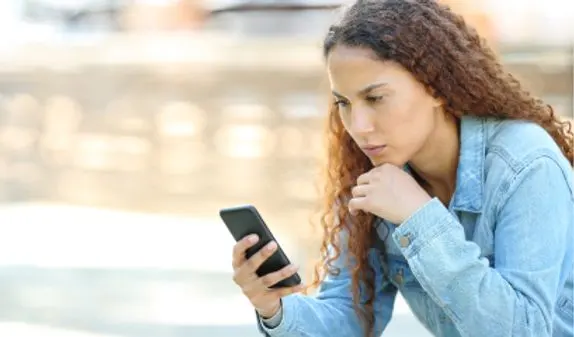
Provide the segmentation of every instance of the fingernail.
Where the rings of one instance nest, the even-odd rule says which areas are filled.
[[[297,270],[299,268],[295,265],[291,265],[290,267],[289,265],[289,271],[290,271],[292,272]]]
[[[250,235],[248,239],[248,240],[250,243],[254,243],[258,241],[258,236],[256,235]]]
[[[276,247],[276,243],[273,241],[269,243],[266,247],[267,250],[270,251],[274,250]]]

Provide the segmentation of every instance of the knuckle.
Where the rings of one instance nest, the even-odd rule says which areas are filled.
[[[269,274],[261,278],[261,283],[266,287],[271,287],[275,282],[275,278],[273,274]]]
[[[277,247],[276,243],[272,241],[273,242],[269,242],[262,251],[262,252],[265,256],[269,256],[273,254],[273,253],[277,248]]]
[[[254,270],[257,269],[257,260],[258,260],[256,255],[253,256],[253,257],[246,261],[246,263],[245,263],[250,270]]]
[[[266,247],[268,246],[265,246],[262,248],[254,255],[257,260],[260,260],[264,258],[267,254],[267,251]]]
[[[294,270],[291,269],[291,267],[287,267],[285,268],[281,271],[281,275],[284,276],[289,276],[293,274],[294,274]]]
[[[255,256],[255,259],[258,264],[262,263],[265,260],[273,253],[268,248],[268,246],[264,246]]]
[[[254,256],[255,256],[256,261],[261,261],[266,258],[268,252],[267,251],[266,246],[265,246],[257,252]]]
[[[241,243],[241,241],[233,246],[232,252],[234,256],[238,256],[242,253],[243,249]]]

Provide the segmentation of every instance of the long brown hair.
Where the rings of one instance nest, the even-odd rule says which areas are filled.
[[[570,162],[574,160],[573,145],[574,136],[569,123],[561,121],[554,113],[551,107],[525,90],[515,78],[504,70],[495,54],[475,30],[467,25],[461,16],[454,13],[446,6],[431,0],[360,0],[345,9],[339,22],[330,27],[324,43],[324,57],[338,44],[371,49],[381,60],[393,60],[411,72],[419,82],[426,86],[429,92],[444,103],[444,110],[458,118],[463,115],[526,120],[539,124],[552,136]],[[350,217],[346,204],[358,176],[373,167],[342,126],[335,104],[329,112],[326,130],[327,142],[327,159],[324,169],[324,180],[321,216],[321,224],[323,229],[322,258],[315,268],[315,281],[311,286],[317,286],[328,273],[333,274],[339,271],[331,265],[340,256],[341,249],[338,238],[342,230],[348,233],[348,256],[355,262],[351,270],[353,299],[356,311],[365,324],[365,336],[372,336],[374,321],[374,271],[368,262],[367,254],[370,244],[373,216],[364,214],[358,217]],[[328,255],[327,250],[330,245],[335,255]],[[363,304],[361,298],[368,298]]]

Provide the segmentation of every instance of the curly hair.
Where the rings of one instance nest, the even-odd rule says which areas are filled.
[[[416,79],[426,87],[428,92],[443,103],[444,111],[458,118],[464,115],[469,115],[502,119],[518,119],[532,121],[544,128],[553,138],[570,162],[574,159],[571,125],[558,119],[551,107],[525,90],[517,80],[505,70],[484,39],[459,16],[446,6],[431,0],[359,0],[345,9],[338,23],[330,27],[324,42],[324,58],[337,45],[366,48],[372,51],[382,60],[393,60],[413,74]],[[327,148],[327,159],[324,169],[323,196],[320,215],[324,235],[321,247],[321,261],[316,265],[312,287],[318,286],[327,274],[335,274],[339,272],[332,264],[341,254],[339,236],[343,230],[348,234],[348,262],[352,279],[352,293],[355,310],[364,324],[365,336],[372,336],[374,327],[374,271],[367,258],[370,246],[374,217],[368,214],[361,214],[356,217],[350,216],[345,202],[351,198],[351,190],[359,175],[371,169],[372,165],[344,129],[337,111],[337,106],[333,104],[328,114],[326,130]],[[328,255],[329,246],[335,254]],[[383,261],[387,257],[383,251]]]

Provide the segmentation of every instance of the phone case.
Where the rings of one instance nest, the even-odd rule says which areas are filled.
[[[279,248],[258,269],[256,273],[260,277],[281,269],[290,264],[290,261],[255,207],[251,205],[242,205],[219,210],[220,216],[235,240],[238,241],[250,234],[257,234],[260,239],[255,245],[246,251],[246,257],[250,258],[268,243],[275,240]],[[301,284],[301,280],[299,274],[295,274],[290,277],[279,282],[270,288],[288,287]]]

